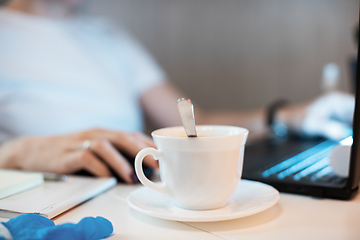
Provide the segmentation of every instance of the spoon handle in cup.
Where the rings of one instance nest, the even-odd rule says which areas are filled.
[[[194,108],[192,103],[190,99],[189,99],[182,98],[177,101],[178,110],[180,114],[181,119],[186,133],[188,137],[197,137],[197,134],[195,125]]]

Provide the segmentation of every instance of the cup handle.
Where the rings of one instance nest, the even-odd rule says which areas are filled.
[[[145,148],[140,151],[136,156],[135,161],[135,171],[138,178],[143,185],[152,189],[159,192],[171,197],[170,191],[168,189],[165,184],[165,183],[161,182],[160,184],[157,184],[151,181],[144,175],[142,165],[143,160],[148,154],[152,155],[155,159],[159,159],[161,155],[161,151],[158,150],[154,148],[148,147],[150,148]]]

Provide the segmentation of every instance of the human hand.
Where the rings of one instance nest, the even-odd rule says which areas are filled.
[[[2,224],[6,227],[11,234],[14,240],[33,240],[35,239],[40,240],[44,239],[61,240],[65,239],[80,240],[96,240],[106,238],[113,232],[113,227],[110,221],[101,217],[92,218],[94,217],[88,217],[84,218],[77,224],[68,223],[60,225],[55,225],[53,221],[33,212],[32,214],[27,214],[21,215]]]
[[[339,92],[333,92],[321,96],[310,102],[289,107],[283,109],[282,113],[279,113],[280,117],[285,124],[289,126],[291,130],[307,136],[321,136],[338,141],[347,137],[352,134],[352,124],[355,105],[355,100],[352,95]]]
[[[53,172],[67,174],[74,173],[82,169],[84,169],[96,176],[103,177],[112,175],[107,165],[113,169],[125,182],[130,183],[134,182],[134,171],[124,156],[119,153],[119,151],[134,157],[142,149],[146,147],[155,147],[153,141],[148,137],[140,133],[117,132],[100,129],[95,129],[77,133],[51,137],[26,137],[2,145],[1,148],[12,154],[4,154],[3,157],[7,155],[10,160],[2,167],[23,169],[37,171]],[[152,168],[157,168],[158,164],[156,160],[150,156],[143,160],[146,165]],[[82,146],[85,141],[91,143],[86,150]]]

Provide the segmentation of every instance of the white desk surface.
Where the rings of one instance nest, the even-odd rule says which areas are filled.
[[[279,202],[273,207],[261,213],[240,219],[220,222],[206,223],[190,223],[176,222],[158,219],[137,212],[129,207],[126,202],[126,198],[131,191],[142,185],[130,185],[118,184],[117,186],[101,195],[56,217],[54,221],[58,224],[66,222],[77,222],[85,216],[101,216],[110,220],[114,227],[114,234],[108,239],[154,239],[159,240],[164,239],[168,240],[185,239],[239,239],[243,240],[256,239],[328,239],[345,240],[349,239],[360,240],[360,194],[350,201],[345,201],[325,199],[319,199],[311,197],[281,193]]]

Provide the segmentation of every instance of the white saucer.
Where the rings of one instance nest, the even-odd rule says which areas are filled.
[[[131,192],[127,199],[127,203],[134,209],[142,213],[158,218],[177,221],[192,222],[204,222],[221,221],[240,218],[252,215],[263,211],[271,207],[277,203],[279,199],[279,192],[271,186],[258,182],[246,180],[241,180],[235,192],[230,199],[225,207],[213,210],[197,211],[184,209],[177,206],[172,199],[162,194],[143,186]]]

